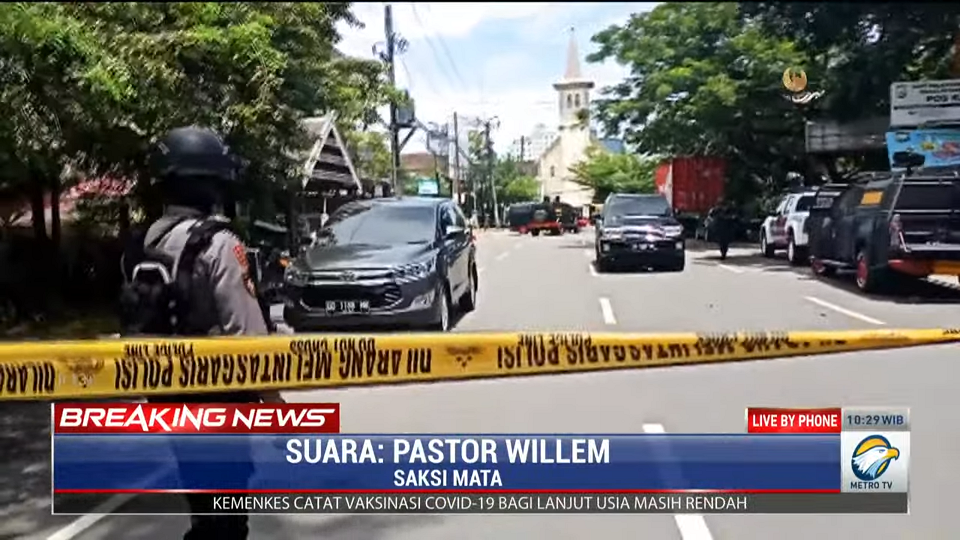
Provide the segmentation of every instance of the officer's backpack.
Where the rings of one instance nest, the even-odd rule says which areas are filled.
[[[150,335],[205,335],[210,328],[189,328],[187,324],[193,287],[193,274],[198,256],[208,248],[217,232],[228,230],[228,223],[218,218],[207,218],[192,226],[178,263],[174,258],[156,247],[182,220],[176,221],[158,235],[154,241],[146,245],[142,236],[135,238],[123,256],[124,283],[121,290],[120,309],[121,336]]]

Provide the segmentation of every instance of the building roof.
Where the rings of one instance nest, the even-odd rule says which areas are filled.
[[[570,81],[582,79],[578,45],[575,36],[575,29],[571,28],[568,46],[564,79]]]
[[[417,152],[413,153],[401,154],[400,158],[401,164],[401,168],[410,172],[416,172],[420,173],[433,171],[435,167],[435,159],[432,153],[426,152]]]
[[[579,50],[576,39],[575,30],[571,27],[566,56],[566,65],[563,79],[554,84],[554,88],[559,90],[563,89],[580,88],[584,88],[588,89],[594,87],[594,82],[583,77],[581,69]]]
[[[361,183],[345,145],[335,125],[336,114],[330,113],[322,117],[306,118],[303,122],[304,128],[314,142],[306,158],[302,187],[303,191],[326,191],[337,188],[344,189],[362,189]]]

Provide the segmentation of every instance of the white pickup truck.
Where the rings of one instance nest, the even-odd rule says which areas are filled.
[[[763,256],[769,258],[774,256],[777,250],[786,250],[788,259],[791,264],[798,265],[806,263],[807,259],[808,236],[804,230],[804,224],[809,215],[809,210],[816,198],[816,191],[810,191],[791,194],[784,196],[773,215],[767,217],[761,226],[760,233],[760,250]]]

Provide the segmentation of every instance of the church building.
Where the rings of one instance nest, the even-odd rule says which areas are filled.
[[[552,199],[559,197],[561,201],[576,207],[584,207],[592,203],[593,191],[574,182],[569,168],[584,159],[588,148],[594,144],[599,144],[608,151],[623,152],[622,145],[618,141],[598,139],[590,124],[590,93],[596,84],[582,76],[579,51],[575,35],[571,32],[567,53],[565,74],[562,79],[553,85],[558,97],[559,124],[556,137],[538,159],[537,178],[541,187],[541,194]]]

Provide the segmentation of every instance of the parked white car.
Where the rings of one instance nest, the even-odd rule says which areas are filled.
[[[816,198],[816,191],[787,194],[781,201],[773,215],[767,217],[761,226],[760,233],[760,250],[763,256],[769,258],[774,256],[777,250],[786,250],[788,259],[791,264],[799,265],[807,262],[808,237],[804,230],[804,224],[809,215],[809,210]]]

